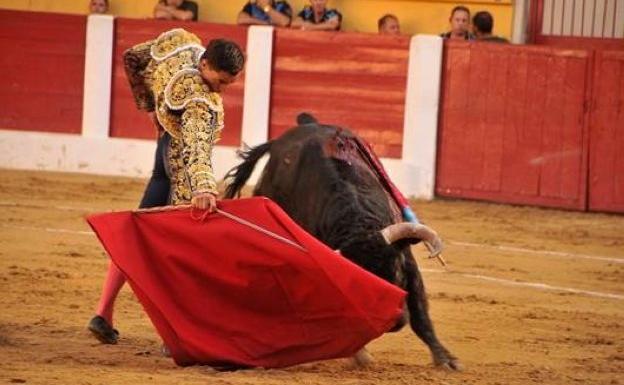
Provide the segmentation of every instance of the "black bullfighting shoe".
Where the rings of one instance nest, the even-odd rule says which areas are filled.
[[[116,344],[119,336],[119,332],[110,325],[102,316],[96,315],[90,321],[88,325],[88,329],[101,343],[106,344]]]

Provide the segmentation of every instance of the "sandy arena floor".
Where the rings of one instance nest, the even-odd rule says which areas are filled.
[[[407,329],[382,337],[368,346],[377,361],[368,369],[355,369],[347,359],[308,364],[281,370],[248,370],[221,374],[206,367],[179,368],[159,353],[160,340],[129,288],[124,288],[117,307],[116,326],[122,333],[118,346],[101,346],[84,329],[96,305],[107,263],[106,255],[84,221],[85,213],[135,208],[142,192],[144,180],[81,175],[0,170],[0,383],[55,384],[342,384],[593,384],[624,385],[624,217],[456,201],[415,202],[416,212],[448,242],[445,257],[450,265],[445,271],[434,261],[423,259],[424,249],[416,248],[430,298],[431,314],[442,342],[461,359],[466,370],[454,374],[432,367],[425,345]]]

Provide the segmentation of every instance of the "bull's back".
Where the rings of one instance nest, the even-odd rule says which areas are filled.
[[[255,195],[267,196],[277,203],[297,222],[308,231],[325,242],[324,235],[331,231],[331,227],[337,224],[333,213],[351,211],[347,216],[354,220],[373,207],[377,213],[386,211],[389,215],[381,215],[380,222],[377,227],[381,228],[391,221],[390,209],[385,192],[371,169],[361,156],[353,139],[355,135],[348,130],[335,127],[316,124],[305,124],[293,128],[271,142],[270,157],[263,174],[254,191]]]

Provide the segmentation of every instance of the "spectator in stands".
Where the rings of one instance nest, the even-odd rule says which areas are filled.
[[[441,34],[440,36],[445,39],[451,39],[474,40],[475,38],[473,34],[469,31],[470,17],[470,12],[468,8],[462,5],[460,5],[453,8],[449,21],[451,25],[451,31]]]
[[[395,15],[391,14],[387,14],[383,16],[378,20],[378,30],[379,34],[386,35],[400,35],[400,24],[398,19]]]
[[[108,1],[109,0],[90,0],[89,4],[89,8],[90,14],[106,14],[108,11],[109,6]]]
[[[310,0],[310,4],[304,8],[292,22],[291,27],[296,29],[307,30],[320,30],[331,31],[340,30],[342,19],[342,14],[335,9],[327,9],[327,0]]]
[[[237,23],[241,25],[273,25],[282,27],[286,27],[290,25],[292,16],[292,10],[287,1],[263,0],[250,0],[239,13],[237,19]]]
[[[153,13],[154,18],[159,19],[189,21],[198,21],[198,7],[195,2],[186,0],[159,0],[157,4],[155,5]]]
[[[486,11],[480,11],[475,14],[472,21],[473,25],[473,31],[475,36],[478,41],[492,42],[497,43],[510,43],[507,39],[492,34],[493,26],[494,23],[492,15]]]

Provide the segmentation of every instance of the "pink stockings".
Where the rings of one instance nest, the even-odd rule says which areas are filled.
[[[113,317],[114,303],[119,292],[126,280],[125,276],[123,274],[113,262],[110,261],[100,300],[97,307],[96,314],[102,316],[112,327],[113,323]]]

